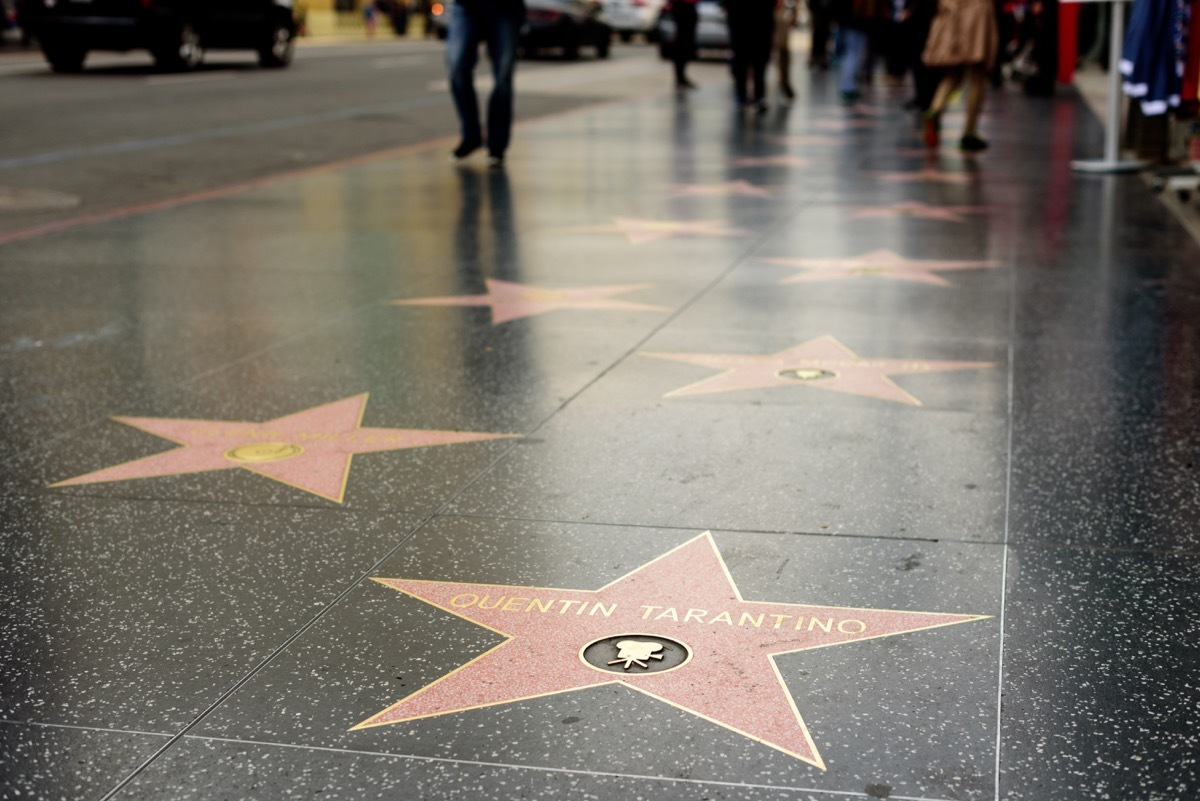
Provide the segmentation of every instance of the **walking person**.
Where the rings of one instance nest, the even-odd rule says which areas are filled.
[[[914,95],[909,105],[912,109],[924,113],[929,109],[942,76],[939,70],[925,64],[922,57],[926,46],[932,24],[937,12],[938,0],[907,0],[903,16],[902,29],[909,68],[912,74]]]
[[[773,47],[773,36],[776,0],[726,0],[726,9],[732,53],[731,67],[737,101],[741,106],[754,108],[759,114],[767,110],[766,95],[766,73]]]
[[[676,89],[680,90],[696,88],[686,77],[686,67],[689,61],[694,60],[696,55],[696,35],[698,24],[697,0],[670,0],[670,11],[675,28],[675,36],[673,56]]]
[[[829,44],[831,36],[832,22],[832,13],[831,0],[807,0],[807,5],[809,12],[809,23],[811,27],[810,50],[808,64],[810,69],[828,70],[830,64],[829,53]]]
[[[835,15],[844,48],[838,66],[840,92],[844,103],[851,104],[861,96],[859,85],[860,75],[867,67],[871,34],[880,18],[883,0],[836,0]]]
[[[998,33],[992,0],[939,0],[937,15],[934,19],[923,56],[926,66],[947,69],[924,119],[924,140],[928,147],[935,148],[939,146],[941,116],[956,89],[965,81],[967,85],[965,127],[960,142],[960,150],[976,153],[987,148],[989,144],[978,134],[978,122],[983,107],[990,72],[995,61],[998,47]]]
[[[461,160],[484,145],[477,95],[474,86],[474,72],[481,42],[486,47],[494,78],[494,86],[489,99],[487,113],[487,144],[489,155],[488,164],[494,168],[502,167],[510,139],[513,114],[513,81],[518,40],[525,14],[524,0],[457,0],[450,7],[450,20],[446,46],[446,59],[452,96],[461,126],[461,141],[452,153],[454,159]]]

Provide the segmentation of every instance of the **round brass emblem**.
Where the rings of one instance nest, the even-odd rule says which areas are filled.
[[[779,371],[777,377],[790,380],[799,381],[812,381],[838,377],[838,373],[818,368],[792,368]]]
[[[224,455],[227,459],[237,462],[250,463],[262,463],[279,461],[291,458],[302,453],[304,449],[297,444],[278,442],[257,442],[237,446],[226,451]]]
[[[584,646],[579,653],[580,659],[588,666],[601,671],[626,675],[637,675],[653,673],[662,673],[682,667],[692,659],[691,649],[679,641],[653,634],[620,634],[597,639]]]

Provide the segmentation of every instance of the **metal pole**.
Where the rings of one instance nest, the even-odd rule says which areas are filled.
[[[1110,0],[1111,11],[1108,97],[1104,147],[1104,157],[1100,160],[1078,160],[1070,162],[1072,169],[1079,172],[1100,173],[1114,173],[1139,171],[1148,165],[1143,161],[1119,161],[1119,150],[1121,135],[1122,81],[1119,68],[1124,36],[1124,0]]]
[[[1122,85],[1119,64],[1122,53],[1124,34],[1124,1],[1116,0],[1111,4],[1110,35],[1108,106],[1107,124],[1105,138],[1104,161],[1115,164],[1119,156],[1119,145],[1121,130],[1121,105]]]

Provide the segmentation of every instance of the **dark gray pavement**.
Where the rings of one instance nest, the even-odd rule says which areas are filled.
[[[1200,247],[1136,178],[1072,175],[1069,160],[1099,153],[1102,131],[1073,93],[1042,101],[1005,93],[989,101],[986,155],[923,151],[900,94],[879,86],[857,107],[842,108],[829,75],[802,75],[798,102],[756,118],[734,110],[721,66],[704,65],[701,90],[676,98],[649,50],[621,50],[611,64],[524,64],[523,113],[505,171],[447,163],[445,135],[453,133],[434,46],[401,44],[303,54],[293,74],[223,68],[168,80],[121,63],[66,80],[23,67],[0,78],[3,87],[47,87],[32,103],[31,135],[7,139],[3,183],[77,194],[80,206],[9,215],[0,268],[0,799],[672,799],[978,801],[1186,800],[1200,788]]]
[[[0,57],[0,188],[22,194],[0,216],[0,235],[69,218],[149,203],[440,138],[452,148],[456,125],[446,86],[441,43],[435,41],[385,40],[341,45],[303,44],[291,69],[260,70],[253,53],[213,52],[199,71],[187,74],[156,73],[148,54],[92,54],[82,75],[52,74],[36,52]],[[551,58],[521,62],[517,118],[530,119],[609,100],[622,94],[663,90],[669,80],[669,68],[648,57],[649,48],[616,46],[607,62],[585,58],[571,64]]]

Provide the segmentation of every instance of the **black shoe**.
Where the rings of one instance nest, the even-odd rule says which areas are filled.
[[[452,159],[456,161],[464,159],[476,150],[483,146],[482,140],[462,141],[453,151],[451,155]]]
[[[960,149],[965,152],[980,152],[987,149],[989,145],[984,139],[977,134],[973,133],[968,133],[963,135],[960,141]]]
[[[676,90],[689,90],[697,88],[695,84],[686,79],[676,80],[675,86]]]
[[[785,100],[789,102],[795,99],[795,90],[789,85],[784,84],[780,86],[781,93]]]
[[[504,154],[491,153],[488,157],[487,164],[490,169],[497,169],[495,170],[503,169],[505,165]]]

